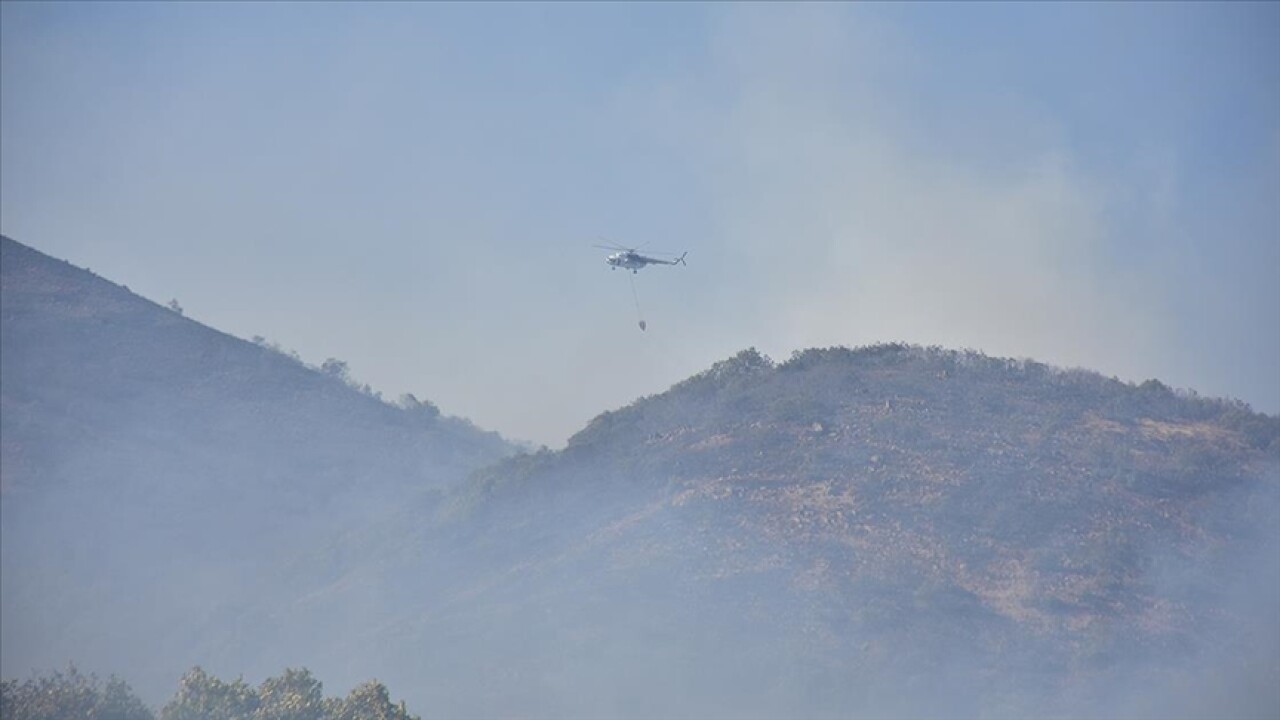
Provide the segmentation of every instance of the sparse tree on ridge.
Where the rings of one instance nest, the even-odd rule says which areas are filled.
[[[433,403],[429,401],[422,401],[417,398],[411,393],[406,393],[401,395],[398,403],[401,408],[415,417],[419,418],[426,421],[432,421],[438,418],[441,414],[439,408]]]
[[[327,359],[321,364],[320,369],[322,373],[341,380],[344,382],[349,382],[349,369],[348,364],[344,361],[332,357]]]

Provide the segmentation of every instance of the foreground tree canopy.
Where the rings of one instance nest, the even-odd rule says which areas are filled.
[[[322,684],[306,669],[287,669],[279,676],[269,678],[255,688],[240,678],[227,683],[197,666],[182,677],[176,694],[160,711],[158,720],[420,720],[407,712],[403,703],[393,704],[387,687],[376,681],[367,682],[352,690],[345,698],[324,698]],[[24,681],[7,680],[0,684],[0,720],[157,720],[157,715],[137,697],[127,683],[113,676],[103,683],[96,675],[80,673],[73,665],[68,670]]]

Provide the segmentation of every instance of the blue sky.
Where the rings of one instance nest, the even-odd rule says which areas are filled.
[[[1280,4],[656,4],[18,3],[0,3],[0,231],[163,302],[176,297],[193,318],[242,337],[265,336],[317,363],[332,355],[390,398],[408,391],[512,437],[556,446],[598,412],[653,393],[748,345],[782,359],[799,347],[904,340],[1086,367],[1133,381],[1153,377],[1206,394],[1238,397],[1269,413],[1280,412]],[[634,278],[649,331],[639,332],[628,278],[608,270],[592,244],[601,239],[688,254],[689,268],[651,268]]]

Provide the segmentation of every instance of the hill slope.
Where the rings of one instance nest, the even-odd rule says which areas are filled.
[[[403,503],[441,492],[475,468],[512,451],[505,441],[424,405],[393,407],[276,351],[217,332],[65,262],[57,261],[7,238],[0,238],[0,483],[3,574],[3,664],[7,675],[73,661],[110,672],[137,668],[151,677],[175,677],[200,659],[196,634],[227,632],[223,611],[230,599],[289,592],[275,579],[282,565],[327,537],[376,521]],[[171,679],[139,684],[142,691],[172,692]]]
[[[779,366],[749,350],[663,393],[598,417],[560,452],[515,457],[457,488],[436,520],[420,512],[417,533],[399,532],[378,547],[379,566],[363,566],[313,595],[303,615],[311,624],[356,587],[411,601],[390,605],[381,625],[347,636],[340,652],[384,657],[383,677],[418,688],[414,701],[447,716],[846,716],[858,712],[894,716],[1267,716],[1280,707],[1279,533],[1280,421],[1234,403],[1178,394],[1153,381],[1136,387],[1090,373],[955,352],[893,345],[852,350],[811,350]]]
[[[90,669],[120,673],[151,700],[171,695],[176,674],[197,662],[224,676],[262,677],[288,665],[306,665],[338,685],[373,676],[393,685],[428,717],[761,717],[940,716],[1275,717],[1280,708],[1280,421],[1236,403],[1027,362],[899,345],[803,351],[781,365],[748,350],[656,395],[596,418],[561,451],[512,456],[500,439],[422,408],[394,408],[276,352],[217,333],[81,271],[4,239],[0,255],[3,655],[6,676],[75,660]]]

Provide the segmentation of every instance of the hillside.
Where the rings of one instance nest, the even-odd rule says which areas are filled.
[[[1280,571],[1280,422],[1235,403],[1175,392],[1155,381],[1131,385],[1090,373],[935,349],[889,346],[804,351],[780,366],[749,350],[660,394],[598,417],[560,452],[518,456],[484,471],[454,492],[438,520],[382,540],[377,567],[361,567],[313,594],[304,614],[313,623],[357,587],[412,601],[390,605],[382,624],[350,637],[338,652],[387,657],[384,674],[399,683],[420,683],[413,700],[446,716],[714,717],[943,716],[1269,717],[1280,705]]]
[[[169,696],[180,673],[194,665],[255,680],[303,664],[341,688],[372,676],[396,688],[423,717],[1086,717],[1271,718],[1280,710],[1280,421],[1238,403],[1024,361],[900,344],[806,350],[779,364],[749,349],[659,393],[597,417],[560,451],[513,455],[506,442],[422,404],[394,407],[272,349],[226,336],[92,275],[5,239],[0,244],[0,513],[5,677],[75,661],[87,670],[120,674],[149,702]]]
[[[83,270],[5,238],[0,239],[0,484],[3,573],[3,663],[6,675],[78,662],[90,669],[148,668],[147,675],[174,679],[199,658],[197,635],[224,633],[227,602],[247,596],[265,599],[290,591],[278,581],[279,568],[324,539],[372,523],[406,502],[420,502],[460,481],[471,470],[512,452],[506,441],[456,418],[444,417],[428,403],[396,407],[270,348],[224,335]],[[171,680],[137,684],[148,693],[172,691]]]

